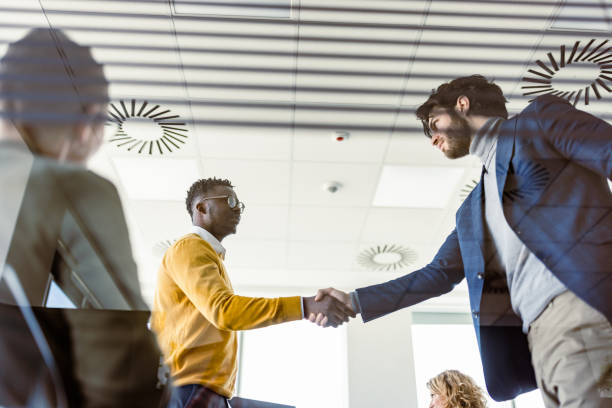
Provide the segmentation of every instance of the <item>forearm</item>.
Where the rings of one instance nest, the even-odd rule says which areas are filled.
[[[248,330],[291,321],[302,319],[301,297],[260,298],[246,297],[233,294],[224,294],[212,298],[205,313],[211,322],[219,329],[236,331],[241,330]]]

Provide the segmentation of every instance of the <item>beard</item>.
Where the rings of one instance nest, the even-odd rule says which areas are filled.
[[[468,155],[471,142],[471,129],[466,119],[461,116],[455,111],[453,109],[449,109],[449,114],[451,118],[451,123],[446,133],[447,133],[446,137],[447,149],[443,152],[445,156],[451,159],[456,159]]]

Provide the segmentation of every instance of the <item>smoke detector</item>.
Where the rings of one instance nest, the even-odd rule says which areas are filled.
[[[334,131],[332,134],[332,140],[336,142],[343,142],[350,138],[350,133],[347,131]]]
[[[332,181],[323,184],[322,189],[332,194],[338,192],[343,186],[340,182]]]

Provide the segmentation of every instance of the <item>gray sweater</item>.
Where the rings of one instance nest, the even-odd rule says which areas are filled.
[[[491,275],[502,274],[506,275],[513,310],[523,321],[523,332],[527,333],[530,325],[540,314],[552,299],[568,289],[551,272],[524,244],[509,225],[504,216],[497,184],[495,160],[499,125],[503,122],[502,118],[490,118],[477,133],[471,143],[469,153],[480,158],[486,171],[484,176],[485,218],[486,231],[485,242],[486,278]]]

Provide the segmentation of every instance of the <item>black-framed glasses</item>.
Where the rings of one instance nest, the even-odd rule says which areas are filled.
[[[242,202],[238,201],[238,199],[233,195],[218,195],[220,196],[216,196],[206,197],[202,199],[204,200],[220,198],[227,198],[227,202],[230,209],[233,209],[237,207],[241,213],[243,212],[245,208],[245,204]]]

